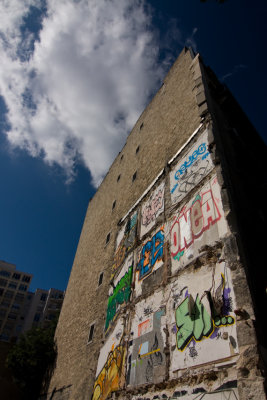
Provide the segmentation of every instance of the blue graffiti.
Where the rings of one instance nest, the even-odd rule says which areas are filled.
[[[207,157],[209,153],[207,150],[207,148],[206,143],[201,143],[203,144],[200,144],[197,150],[196,150],[189,156],[188,161],[185,161],[176,172],[175,175],[175,179],[178,180],[181,178],[181,177],[194,162],[198,159],[200,155],[204,154],[202,158],[203,160]]]
[[[163,256],[163,252],[164,234],[163,230],[159,230],[152,238],[151,240],[145,243],[142,249],[141,253],[141,257],[137,267],[139,271],[139,280],[143,279],[143,278],[151,273],[156,262],[161,260]]]

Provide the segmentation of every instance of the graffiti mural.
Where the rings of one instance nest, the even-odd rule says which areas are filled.
[[[221,359],[233,356],[237,353],[235,317],[233,313],[234,305],[233,290],[229,269],[223,261],[215,266],[203,266],[200,270],[193,272],[181,275],[177,281],[172,284],[170,291],[170,298],[168,306],[169,319],[172,323],[169,327],[172,344],[176,346],[171,355],[171,371]]]
[[[208,131],[206,130],[196,143],[192,147],[187,153],[182,160],[180,160],[170,174],[170,181],[171,199],[173,204],[180,201],[203,179],[214,166],[211,159],[210,153],[208,149]]]
[[[96,378],[93,390],[92,400],[104,400],[108,397],[110,393],[117,390],[123,386],[125,382],[125,366],[126,348],[123,339],[123,325],[122,320],[119,320],[114,330],[102,348],[99,355]]]
[[[199,249],[204,245],[211,244],[227,233],[227,224],[224,215],[220,193],[220,188],[216,176],[213,176],[209,183],[202,188],[197,195],[188,202],[172,219],[170,233],[170,241],[172,261],[172,272],[174,273],[178,269],[187,264],[199,254]]]
[[[118,235],[116,243],[116,248],[114,258],[114,262],[112,270],[113,270],[113,276],[122,264],[129,252],[133,247],[135,243],[136,239],[137,231],[137,211],[130,217],[129,217],[121,230]]]
[[[152,237],[144,243],[139,251],[138,262],[136,268],[135,287],[135,291],[136,295],[141,294],[141,289],[142,281],[150,275],[154,271],[161,267],[163,264],[164,237],[164,224],[154,233]]]
[[[157,218],[164,210],[164,183],[162,183],[151,195],[149,198],[142,207],[141,212],[141,237],[151,229],[154,225]]]
[[[105,327],[105,331],[107,331],[110,325],[111,321],[113,321],[118,312],[121,306],[129,301],[131,294],[131,290],[133,271],[133,256],[131,253],[126,260],[119,274],[112,282],[112,288],[110,289],[108,301],[107,312]]]
[[[128,359],[127,385],[137,385],[145,383],[155,383],[164,380],[165,376],[165,366],[166,362],[165,355],[163,351],[166,339],[165,338],[164,328],[166,327],[166,310],[163,301],[163,296],[161,292],[157,292],[152,296],[136,304],[135,313],[131,326],[131,341],[129,342]],[[147,309],[150,309],[149,316],[146,311]]]

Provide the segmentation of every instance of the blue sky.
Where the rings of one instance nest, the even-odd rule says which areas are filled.
[[[16,264],[18,269],[33,273],[34,277],[31,288],[66,288],[88,203],[141,112],[158,88],[164,76],[184,46],[191,46],[202,55],[204,61],[230,89],[266,143],[265,112],[267,86],[265,69],[266,57],[265,51],[267,6],[265,0],[229,0],[220,5],[214,0],[203,3],[198,0],[108,0],[62,0],[57,2],[48,0],[10,0],[0,3],[0,178],[1,185],[0,208],[0,259]]]

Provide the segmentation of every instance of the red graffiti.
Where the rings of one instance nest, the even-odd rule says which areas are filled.
[[[185,206],[176,218],[171,228],[171,253],[174,258],[177,254],[192,245],[195,239],[201,236],[203,232],[209,229],[211,225],[215,224],[221,217],[219,210],[212,192],[213,191],[209,190],[196,197],[197,198],[188,210]]]
[[[156,193],[155,193],[151,199],[149,200],[148,204],[146,204],[142,210],[142,225],[147,226],[153,221],[155,220],[157,216],[159,211],[163,208],[164,202],[164,191],[165,190],[161,189]]]

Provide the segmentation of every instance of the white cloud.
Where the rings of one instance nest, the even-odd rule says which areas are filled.
[[[157,62],[158,53],[157,38],[142,0],[62,0],[58,1],[47,0],[47,14],[39,34],[39,40],[31,47],[33,33],[22,33],[20,27],[28,14],[30,6],[40,7],[42,0],[7,0],[0,3],[0,55],[1,59],[0,86],[0,94],[4,97],[8,110],[8,118],[11,128],[6,134],[11,144],[25,149],[33,156],[43,156],[45,161],[50,164],[57,163],[66,170],[67,176],[71,179],[75,169],[75,158],[80,157],[91,172],[94,184],[98,185],[115,156],[123,145],[127,135],[144,107],[149,96],[157,85],[164,72]],[[21,48],[29,53],[26,59],[21,59]]]

